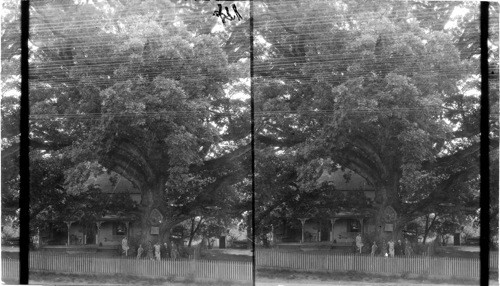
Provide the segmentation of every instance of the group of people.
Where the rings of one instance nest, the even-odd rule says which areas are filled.
[[[395,243],[391,238],[386,245],[385,241],[382,241],[381,245],[381,249],[380,253],[385,256],[393,257],[398,256],[409,256],[413,255],[413,251],[410,243],[407,238],[403,244],[400,239]],[[371,256],[373,256],[377,253],[377,249],[380,248],[374,240],[371,250]]]
[[[150,241],[148,241],[146,247],[146,258],[152,260],[161,260],[161,250],[162,246],[158,241],[157,243],[153,245]],[[171,247],[170,254],[170,258],[174,260],[178,258],[179,256],[179,252],[176,245],[175,244]],[[138,248],[137,255],[137,259],[143,258],[142,257],[145,250],[140,243]],[[167,243],[164,243],[164,247],[165,251],[169,248],[168,247]]]
[[[156,244],[152,245],[151,241],[148,241],[146,245],[146,249],[144,249],[142,244],[139,244],[137,251],[137,260],[143,257],[144,252],[146,252],[145,257],[151,260],[161,260],[161,245],[158,241]],[[127,237],[122,238],[122,251],[127,257],[129,248]],[[170,256],[174,260],[179,256],[179,252],[175,244],[171,247]],[[163,244],[166,251],[168,248],[167,243]]]
[[[403,244],[401,240],[394,242],[391,238],[388,242],[382,241],[379,246],[375,240],[371,247],[371,256],[374,256],[379,252],[377,251],[380,247],[380,254],[384,256],[388,256],[392,257],[399,256],[405,256],[403,255],[409,256],[413,255],[413,250],[407,238]],[[360,234],[358,234],[355,239],[356,252],[357,250],[361,254],[364,245]]]

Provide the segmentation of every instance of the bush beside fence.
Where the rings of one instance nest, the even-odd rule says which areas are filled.
[[[273,250],[259,250],[255,252],[256,256],[256,265],[262,267],[299,270],[308,271],[324,271],[328,272],[343,271],[355,271],[365,273],[403,275],[425,275],[437,277],[476,278],[480,276],[480,259],[429,257],[401,257],[389,258],[378,256],[370,257],[372,256],[349,254],[325,254],[321,255],[304,253],[284,252]]]
[[[80,255],[72,256],[57,254],[35,252],[30,254],[29,259],[29,270],[64,273],[83,274],[119,274],[139,276],[158,277],[203,278],[236,281],[252,281],[252,262],[230,261],[179,260],[156,260],[113,258],[104,258],[93,255]],[[5,279],[13,279],[19,277],[19,260],[12,260],[2,259],[2,277]]]

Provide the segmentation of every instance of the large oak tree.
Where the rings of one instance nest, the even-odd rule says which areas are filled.
[[[150,240],[151,212],[155,209],[159,210],[164,219],[159,222],[161,240],[169,240],[171,227],[189,218],[210,212],[216,206],[231,206],[249,198],[237,185],[249,174],[249,125],[248,104],[245,98],[247,85],[243,80],[248,77],[248,41],[244,41],[248,19],[220,26],[220,19],[213,16],[214,5],[209,3],[187,3],[183,1],[99,1],[63,4],[52,1],[36,1],[30,8],[31,22],[30,97],[31,119],[30,132],[31,158],[54,160],[59,157],[69,161],[56,186],[74,195],[87,191],[82,188],[90,175],[106,170],[116,172],[134,184],[142,193],[139,211],[143,241]],[[15,127],[17,109],[15,97],[3,101],[4,126],[9,128],[3,134],[3,150],[16,149],[18,131]],[[38,183],[32,184],[32,212],[43,200]],[[5,64],[16,61],[18,52],[16,44],[8,44],[10,50],[4,53]],[[15,170],[10,188],[13,194],[17,192]],[[15,82],[17,71],[13,68],[8,76]],[[10,40],[16,31],[12,28],[6,35]],[[239,12],[246,17],[245,7],[241,6]],[[51,175],[44,173],[32,179]],[[8,159],[15,163],[16,155]]]
[[[383,225],[385,210],[391,205],[397,212],[396,235],[400,235],[402,228],[411,220],[430,213],[440,211],[446,206],[477,215],[479,188],[479,139],[478,70],[477,49],[473,40],[478,30],[478,17],[456,19],[458,24],[445,29],[457,4],[430,4],[415,2],[377,3],[370,1],[350,1],[340,2],[312,1],[306,7],[299,1],[275,1],[258,7],[255,30],[262,38],[261,44],[256,46],[255,82],[256,112],[261,116],[256,129],[257,141],[263,149],[270,148],[278,155],[286,153],[296,157],[297,182],[313,184],[322,173],[323,169],[338,165],[351,169],[369,181],[377,190],[374,206],[375,225]],[[492,151],[498,150],[497,124],[493,121]],[[331,166],[322,166],[326,159],[335,163]],[[473,7],[469,7],[469,15],[478,12]],[[261,193],[272,191],[256,186]],[[493,92],[491,101],[496,102],[497,95]]]

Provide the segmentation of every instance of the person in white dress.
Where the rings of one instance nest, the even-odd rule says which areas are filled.
[[[360,254],[362,252],[362,248],[364,244],[362,242],[362,238],[360,234],[359,233],[356,237],[356,246],[359,251]]]
[[[389,253],[390,257],[394,257],[395,253],[395,247],[394,249],[395,244],[393,240],[391,239],[388,243],[389,249]]]
[[[160,250],[161,246],[159,242],[157,242],[154,246],[155,252],[155,256],[156,260],[158,260],[159,261],[161,257],[161,255]]]
[[[121,245],[122,243],[122,250],[124,254],[125,252],[125,256],[128,256],[128,249],[129,251],[128,241],[127,237],[124,237],[122,240]]]

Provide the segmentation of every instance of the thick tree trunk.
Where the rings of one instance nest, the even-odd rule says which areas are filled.
[[[154,245],[158,241],[161,245],[164,241],[167,233],[168,233],[168,239],[170,235],[170,230],[173,225],[171,218],[166,215],[168,213],[167,209],[168,207],[161,204],[162,200],[163,184],[159,183],[151,186],[148,189],[142,192],[142,197],[140,211],[141,209],[141,229],[140,242],[145,245],[149,242]],[[161,221],[153,222],[151,220],[151,213],[156,209],[161,213],[162,217]],[[152,227],[158,227],[158,234],[151,234]]]
[[[141,207],[141,224],[140,243],[145,245],[149,242],[154,243],[152,240],[153,238],[151,234],[151,228],[150,215],[154,208],[154,193],[152,190],[148,190],[143,192],[142,196]]]
[[[430,215],[429,213],[427,216],[426,214],[426,223],[424,231],[423,244],[424,246],[426,243],[426,241],[429,234],[432,228],[433,227],[437,217],[435,214],[433,218],[429,223]]]
[[[172,227],[168,226],[163,231],[162,235],[160,236],[161,240],[160,242],[162,246],[166,246],[165,251],[166,249],[166,257],[169,258],[171,257],[171,252],[172,248],[170,236],[171,236],[171,228]]]
[[[399,187],[399,176],[395,175],[385,181],[386,183],[378,186],[375,201],[375,213],[376,240],[381,243],[384,242],[386,243],[390,240],[396,241],[401,238],[403,226],[402,224],[403,220],[399,212],[400,210],[400,205],[398,193]],[[396,213],[396,217],[394,221],[387,220],[386,213],[389,207],[392,207]],[[392,224],[393,228],[393,231],[385,231],[386,224]]]
[[[428,233],[429,225],[429,215],[426,215],[426,221],[424,230],[424,234],[422,244],[425,245]]]
[[[191,223],[190,235],[188,245],[188,247],[191,247],[192,241],[193,240],[195,235],[198,231],[202,223],[203,219],[201,216],[200,220],[197,225],[196,224],[196,219],[194,218],[192,218]],[[194,226],[196,225],[196,227]]]
[[[192,241],[194,237],[195,231],[194,232],[195,228],[195,218],[192,218],[191,221],[190,235],[188,245],[188,247],[191,247]]]

